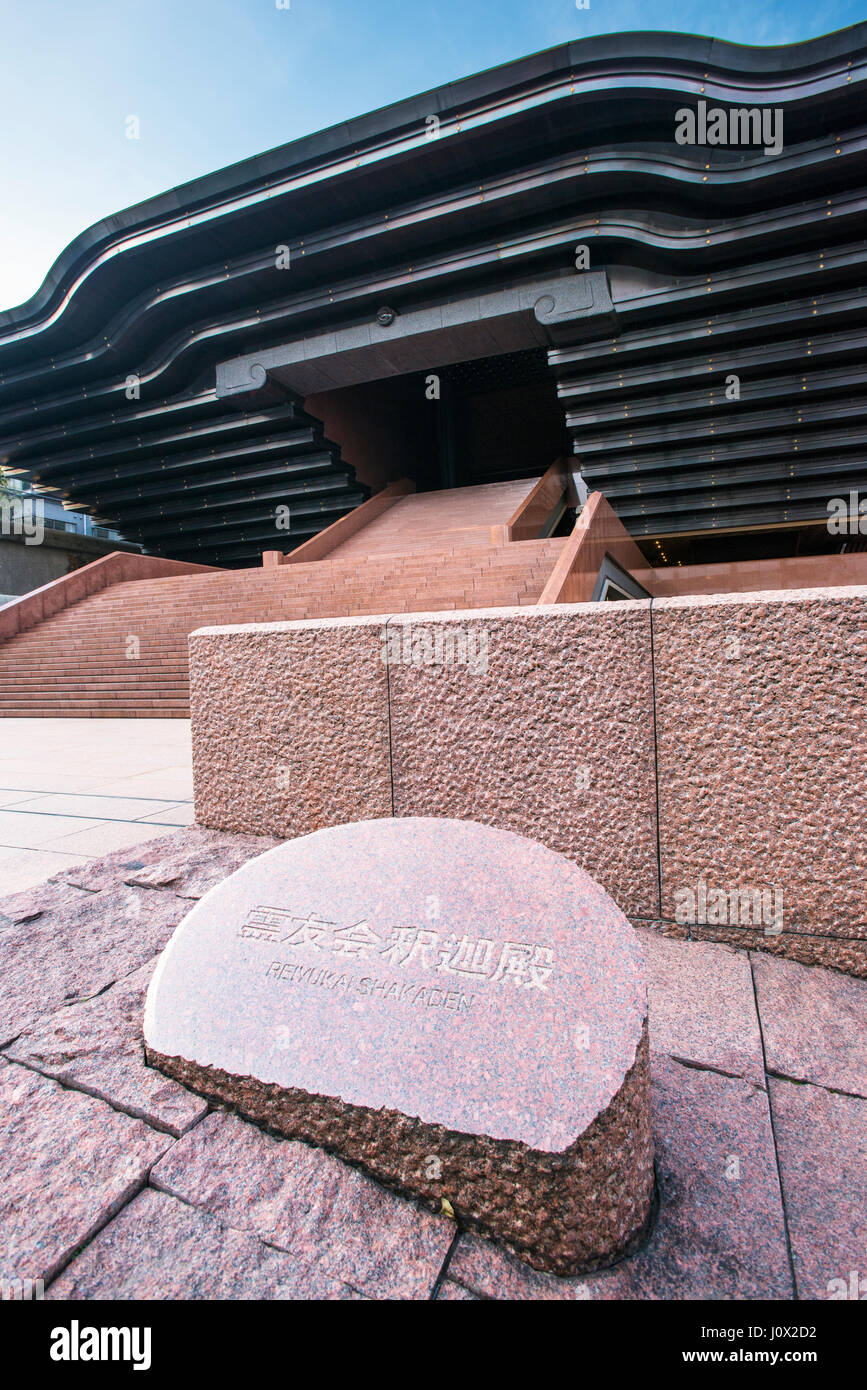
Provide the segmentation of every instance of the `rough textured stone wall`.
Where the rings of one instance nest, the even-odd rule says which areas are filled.
[[[191,702],[196,813],[200,825],[233,831],[258,826],[257,833],[294,837],[331,825],[391,815],[387,669],[381,659],[383,619],[336,619],[202,630],[190,637]]]
[[[430,664],[403,660],[388,665],[395,816],[449,816],[472,819],[525,834],[572,858],[605,887],[625,913],[647,917],[657,913],[655,793],[649,605],[645,602],[500,610],[481,615],[413,615],[389,621],[390,641],[404,653],[424,655],[428,633],[436,654],[437,635],[452,627],[465,634],[467,660]]]
[[[863,887],[867,857],[867,588],[845,588],[654,600],[653,619],[659,786],[662,919],[685,915],[702,882],[707,886],[704,920],[689,924],[690,936],[768,948],[804,961],[864,972],[867,919]],[[743,894],[763,890],[767,910],[757,924]]]
[[[206,827],[293,836],[349,820],[412,815],[468,818],[527,834],[573,858],[599,881],[631,918],[680,937],[721,940],[867,976],[867,918],[861,888],[867,863],[864,751],[867,746],[867,588],[848,588],[413,615],[204,630],[190,638],[197,820]]]
[[[207,827],[292,836],[346,821],[388,816],[448,816],[479,821],[528,835],[573,858],[606,888],[626,913],[652,918],[658,911],[649,616],[647,602],[421,615],[388,619],[340,620],[207,630],[190,638],[196,820]]]

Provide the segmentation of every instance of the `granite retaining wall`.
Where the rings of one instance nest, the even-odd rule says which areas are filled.
[[[528,835],[573,858],[600,882],[632,920],[678,936],[753,947],[867,976],[867,916],[861,888],[867,867],[864,761],[867,744],[867,586],[313,621],[203,629],[190,636],[196,818],[203,827],[292,837],[346,821],[395,815],[467,817]]]

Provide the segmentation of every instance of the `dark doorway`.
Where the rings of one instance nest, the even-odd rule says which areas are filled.
[[[475,360],[442,369],[444,411],[439,449],[440,486],[460,486],[540,475],[567,449],[564,414],[557,397],[556,384],[548,368],[545,348]]]
[[[326,437],[340,445],[343,458],[354,467],[359,480],[375,491],[403,476],[412,478],[420,492],[541,475],[567,448],[564,415],[544,347],[439,367],[432,366],[429,374],[413,373],[308,396],[304,408],[323,422]]]

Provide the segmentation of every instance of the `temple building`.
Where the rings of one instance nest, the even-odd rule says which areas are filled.
[[[170,579],[191,623],[419,607],[412,579],[389,593],[368,569],[370,602],[331,603],[346,577],[296,573],[298,593],[281,595],[275,572],[302,564],[427,551],[442,583],[423,605],[465,606],[478,586],[451,555],[456,535],[465,541],[464,568],[483,546],[516,574],[519,601],[679,592],[671,571],[776,564],[777,585],[863,579],[861,507],[867,437],[864,84],[867,24],[771,50],[670,33],[617,34],[572,42],[422,94],[193,181],[93,225],[64,251],[31,301],[0,315],[0,466],[126,542],[124,581]],[[549,584],[592,495],[614,514],[622,547],[602,546],[589,588]],[[232,591],[226,571],[263,570],[272,587]],[[191,565],[218,569],[197,612]],[[691,591],[728,589],[719,569]],[[516,602],[508,583],[485,600]]]

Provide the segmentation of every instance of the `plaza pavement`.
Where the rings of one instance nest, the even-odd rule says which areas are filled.
[[[188,719],[0,719],[0,897],[37,884],[54,873],[130,845],[141,843],[193,822],[190,726]]]

